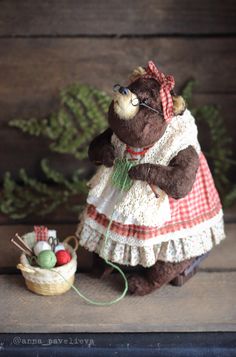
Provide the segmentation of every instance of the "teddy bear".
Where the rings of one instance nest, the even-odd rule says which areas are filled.
[[[144,295],[172,282],[196,265],[196,261],[205,255],[225,238],[222,207],[205,157],[201,150],[197,137],[198,133],[195,121],[182,97],[175,94],[174,89],[175,82],[173,76],[162,73],[151,60],[146,66],[135,69],[126,85],[115,84],[114,89],[114,96],[108,111],[108,128],[91,142],[88,152],[89,159],[99,168],[88,184],[90,188],[86,206],[81,216],[76,234],[81,245],[98,256],[97,263],[102,258],[126,267],[140,267],[128,275],[128,289],[131,294]],[[125,160],[130,163],[127,174],[132,183],[127,190],[122,191],[113,184],[114,171],[118,160]],[[104,242],[108,225],[109,234],[104,247]]]

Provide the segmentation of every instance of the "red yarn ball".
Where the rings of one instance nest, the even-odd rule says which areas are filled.
[[[57,264],[59,266],[69,263],[71,259],[71,256],[69,252],[65,250],[61,250],[57,252],[56,252]]]

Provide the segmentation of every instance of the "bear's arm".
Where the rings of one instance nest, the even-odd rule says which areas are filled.
[[[198,155],[196,151],[192,146],[189,146],[185,149],[180,151],[170,162],[168,166],[148,164],[141,164],[134,167],[129,171],[129,175],[131,178],[145,181],[150,184],[156,185],[164,191],[170,196],[176,199],[184,198],[191,190],[195,180],[197,171],[199,166],[199,160]]]
[[[102,133],[93,139],[89,146],[88,152],[88,156],[90,160],[90,161],[97,165],[101,165],[102,164],[108,167],[112,167],[115,157],[114,148],[111,143],[111,138],[113,133],[111,129],[109,128]]]

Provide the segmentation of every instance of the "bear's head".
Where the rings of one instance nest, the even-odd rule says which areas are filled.
[[[114,98],[109,108],[108,117],[108,121],[111,128],[121,141],[132,147],[139,147],[139,148],[151,146],[161,138],[165,131],[168,124],[163,111],[163,106],[162,99],[160,94],[161,84],[155,77],[149,76],[144,68],[140,67],[135,70],[130,78],[131,83],[127,86],[114,85]],[[174,95],[171,89],[170,94],[173,105],[173,115],[179,115],[183,113],[185,109],[185,103],[182,97]]]

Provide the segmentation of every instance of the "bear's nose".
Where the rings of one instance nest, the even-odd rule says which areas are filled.
[[[129,89],[125,87],[120,86],[122,87],[119,88],[119,92],[123,95],[127,95],[129,93]]]

